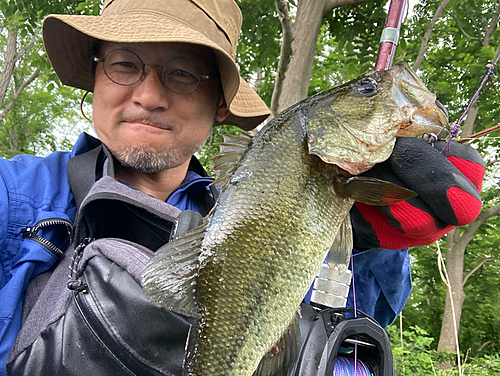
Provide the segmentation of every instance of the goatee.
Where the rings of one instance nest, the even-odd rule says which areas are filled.
[[[110,150],[112,154],[123,166],[140,172],[153,173],[176,167],[179,161],[189,158],[201,149],[204,145],[204,141],[201,145],[197,145],[183,149],[183,150],[175,147],[168,150],[160,150],[151,146],[139,145],[124,146]]]

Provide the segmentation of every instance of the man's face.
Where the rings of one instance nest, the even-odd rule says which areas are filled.
[[[93,118],[96,133],[100,139],[123,165],[144,172],[154,172],[179,166],[189,160],[192,155],[202,147],[209,134],[214,120],[221,121],[229,114],[227,107],[218,90],[218,77],[201,80],[196,90],[189,94],[177,94],[167,88],[161,78],[160,67],[172,59],[182,59],[193,63],[201,75],[213,75],[218,73],[215,58],[211,50],[202,46],[179,43],[133,43],[129,44],[102,42],[98,56],[102,58],[111,51],[118,49],[124,49],[134,52],[146,65],[146,74],[142,80],[131,86],[121,86],[111,81],[104,72],[102,62],[98,62],[95,73],[95,82],[93,102]]]

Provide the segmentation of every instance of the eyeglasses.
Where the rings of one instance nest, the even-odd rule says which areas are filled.
[[[156,65],[154,64],[146,64],[134,53],[130,51],[122,49],[117,49],[106,54],[104,58],[94,57],[94,62],[102,62],[104,71],[107,77],[113,82],[119,85],[126,86],[130,86],[139,82],[146,74],[145,69],[146,65]],[[177,94],[190,94],[196,90],[201,80],[207,80],[215,76],[201,75],[195,65],[189,61],[181,59],[173,59],[165,63],[161,68],[161,76],[162,80],[168,89]]]

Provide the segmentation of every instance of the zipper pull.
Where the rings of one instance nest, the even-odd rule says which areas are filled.
[[[70,267],[70,274],[68,277],[69,279],[67,283],[67,288],[74,291],[86,293],[87,291],[88,285],[82,281],[78,279],[79,277],[78,269],[78,265],[83,255],[83,252],[86,246],[91,243],[95,239],[87,237],[83,239],[81,243],[75,248]]]
[[[33,227],[26,227],[21,229],[22,238],[24,239],[31,238],[35,233],[33,231]]]

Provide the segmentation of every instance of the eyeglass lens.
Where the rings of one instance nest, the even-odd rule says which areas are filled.
[[[118,49],[110,52],[104,57],[104,70],[109,79],[118,84],[127,86],[132,85],[140,81],[145,72],[145,65],[137,55],[130,51]],[[172,91],[179,94],[188,94],[194,91],[198,87],[200,80],[200,75],[198,70],[194,64],[186,60],[180,59],[173,59],[164,64],[161,69],[162,75],[162,79],[166,86]]]

